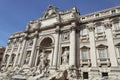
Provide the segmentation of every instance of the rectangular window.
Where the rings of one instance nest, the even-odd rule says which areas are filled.
[[[87,60],[88,58],[88,50],[87,49],[83,49],[82,52],[82,58],[83,60]]]
[[[89,77],[88,76],[88,72],[83,72],[83,79],[88,79]]]
[[[116,10],[112,10],[111,13],[114,14],[116,13]]]
[[[94,15],[97,17],[99,17],[99,14]]]
[[[101,59],[105,59],[106,57],[105,49],[103,48],[99,48],[101,49],[98,49],[99,58]]]
[[[106,72],[102,72],[102,77],[107,79],[108,77],[108,73]]]
[[[86,29],[84,29],[80,31],[81,35],[84,36],[88,34],[88,30]]]
[[[120,23],[118,22],[116,22],[115,24],[114,22],[114,26],[115,30],[120,30]]]
[[[5,61],[4,59],[5,63],[8,61],[8,57],[10,56],[6,55],[5,57]]]
[[[97,26],[96,29],[96,33],[103,33],[104,31],[103,26]]]
[[[14,52],[11,56],[11,63],[13,63],[15,59],[16,54],[15,56]]]

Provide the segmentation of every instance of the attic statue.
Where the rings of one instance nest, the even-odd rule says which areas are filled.
[[[53,15],[57,14],[57,8],[53,6],[49,6],[47,11],[45,11],[44,18],[47,18],[53,16]]]

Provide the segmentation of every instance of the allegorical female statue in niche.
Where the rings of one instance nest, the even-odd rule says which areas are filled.
[[[28,64],[30,59],[30,54],[29,52],[26,56],[25,63],[26,64]]]
[[[69,54],[69,52],[67,48],[66,47],[62,55],[62,64],[68,64],[69,58],[68,60]]]
[[[43,50],[40,56],[40,61],[39,65],[38,65],[41,72],[43,73],[45,70],[46,72],[49,66],[49,61],[47,55],[44,51],[45,50]]]

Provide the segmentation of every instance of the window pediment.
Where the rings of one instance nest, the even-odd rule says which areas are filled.
[[[120,43],[119,43],[114,46],[119,47],[120,47]]]
[[[82,46],[81,49],[90,49],[90,48],[86,46]]]
[[[104,23],[100,22],[97,22],[93,25],[98,26],[100,26]]]
[[[101,44],[96,47],[97,48],[108,48],[108,46]]]
[[[113,18],[111,21],[111,22],[116,23],[118,23],[120,20],[119,18]]]

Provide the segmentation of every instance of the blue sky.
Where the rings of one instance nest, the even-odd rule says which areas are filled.
[[[63,11],[71,8],[75,6],[76,7],[80,10],[81,15],[82,15],[98,11],[109,8],[117,6],[120,6],[120,0],[0,0],[0,46],[5,46],[7,45],[7,41],[9,38],[10,34],[20,31],[21,31],[25,30],[27,23],[31,20],[33,20],[39,18],[43,16],[45,10],[47,9],[48,5],[53,5],[59,8],[60,11]]]

